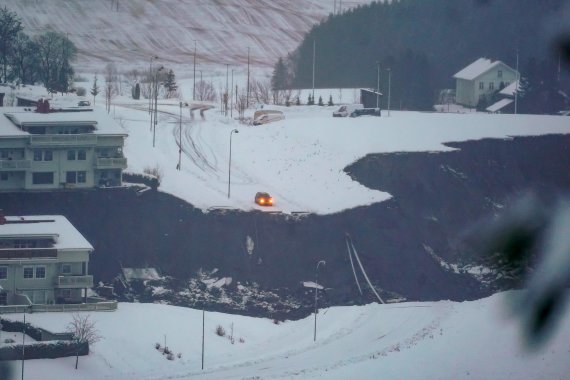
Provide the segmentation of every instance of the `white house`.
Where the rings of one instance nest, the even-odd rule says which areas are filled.
[[[494,61],[484,58],[480,58],[455,74],[453,77],[456,81],[456,103],[469,107],[476,107],[482,97],[488,101],[492,94],[508,86],[517,80],[517,71],[500,61]]]
[[[20,305],[78,303],[85,302],[87,297],[87,290],[93,286],[93,276],[88,274],[89,257],[93,250],[92,246],[83,236],[65,217],[56,215],[42,216],[3,216],[0,210],[0,314],[4,305]]]

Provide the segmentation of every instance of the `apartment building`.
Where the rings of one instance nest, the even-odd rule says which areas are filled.
[[[94,248],[64,216],[3,216],[0,212],[0,305],[64,304],[86,302],[87,290],[93,286],[93,277],[88,274],[89,257]]]
[[[128,136],[105,111],[86,107],[71,107],[57,110],[49,109],[47,102],[39,101],[37,108],[18,107],[4,108],[0,111],[0,191],[43,190],[70,188],[90,188],[98,186],[120,186],[122,182],[122,172],[128,165],[123,153],[124,140]]]

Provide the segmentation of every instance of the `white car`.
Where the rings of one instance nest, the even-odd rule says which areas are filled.
[[[363,104],[347,104],[349,105],[344,105],[339,108],[336,112],[333,112],[333,117],[345,117],[349,116],[355,111],[363,108]]]

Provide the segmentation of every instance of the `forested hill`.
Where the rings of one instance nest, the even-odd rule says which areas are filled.
[[[312,78],[313,41],[316,43],[316,62],[315,85],[322,88],[363,86],[376,87],[378,60],[382,68],[381,88],[387,92],[387,67],[392,69],[392,103],[396,108],[413,109],[427,109],[436,101],[438,89],[455,87],[451,76],[480,56],[504,61],[507,65],[515,66],[517,47],[520,54],[520,69],[523,74],[532,65],[545,76],[557,76],[558,56],[552,53],[555,39],[565,29],[569,32],[567,22],[570,16],[570,6],[566,0],[402,0],[389,2],[377,2],[353,9],[341,15],[331,16],[310,31],[300,46],[285,60],[292,74],[289,85],[296,87],[311,87]]]

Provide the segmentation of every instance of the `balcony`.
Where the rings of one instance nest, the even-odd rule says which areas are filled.
[[[27,248],[9,248],[7,249],[0,249],[0,260],[9,260],[32,259],[57,259],[57,249],[53,248],[35,248],[31,249]]]
[[[73,288],[89,288],[93,287],[93,276],[89,275],[77,276],[70,275],[68,276],[58,276],[56,286],[56,288],[64,289]]]
[[[91,134],[81,134],[67,135],[64,134],[60,135],[30,135],[30,145],[35,147],[36,146],[95,146],[97,143],[97,135]]]
[[[31,161],[29,160],[0,160],[0,170],[7,171],[19,171],[26,170],[31,168]]]
[[[126,169],[127,167],[127,159],[125,158],[97,158],[95,164],[95,168],[100,169]]]

